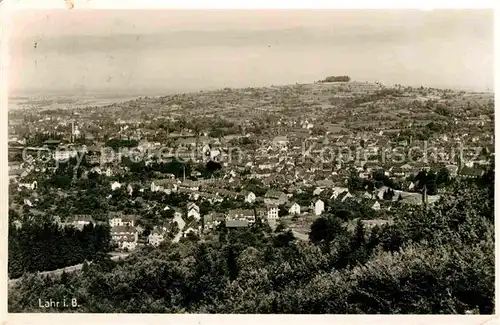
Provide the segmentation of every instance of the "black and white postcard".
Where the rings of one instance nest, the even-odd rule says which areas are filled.
[[[225,9],[85,9],[76,1],[68,1],[59,9],[17,10],[10,15],[6,50],[7,106],[8,210],[5,226],[8,282],[7,309],[9,314],[220,314],[398,314],[495,315],[494,132],[493,9]]]

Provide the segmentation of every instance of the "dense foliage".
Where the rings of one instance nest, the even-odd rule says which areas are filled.
[[[105,145],[108,147],[115,149],[115,150],[121,148],[129,148],[136,147],[138,143],[138,141],[137,140],[121,139],[110,139],[106,141]]]
[[[331,76],[327,77],[323,80],[319,81],[322,82],[348,82],[352,79],[348,76],[346,75],[344,76]]]
[[[55,223],[49,222],[24,222],[22,227],[18,228],[13,224],[9,225],[8,242],[9,247],[8,262],[8,270],[9,278],[15,278],[20,277],[25,273],[30,272],[45,271],[57,269],[81,263],[85,260],[92,260],[98,252],[109,252],[110,242],[110,237],[109,226],[105,225],[96,225],[90,224],[86,225],[80,230],[73,227],[62,227]]]

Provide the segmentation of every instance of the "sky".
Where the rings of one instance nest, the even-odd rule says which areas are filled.
[[[19,11],[11,17],[9,35],[9,94],[14,95],[49,94],[156,94],[228,87],[264,86],[313,82],[331,75],[349,75],[357,81],[379,81],[389,85],[395,84],[483,90],[493,89],[493,12],[489,10],[402,10],[238,11],[234,10],[218,11],[160,10],[153,11],[107,10],[61,10],[41,11]]]

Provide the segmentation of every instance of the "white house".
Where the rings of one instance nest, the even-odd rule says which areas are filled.
[[[295,203],[292,204],[289,209],[289,214],[294,215],[299,215],[301,211],[301,208],[299,204],[295,202]]]
[[[256,218],[254,211],[250,209],[242,210],[244,209],[231,209],[233,210],[229,210],[227,216],[226,215],[226,220],[245,220],[249,223],[251,224],[255,222]]]
[[[215,213],[211,213],[204,216],[204,228],[205,230],[212,229],[216,227],[224,221],[225,219],[224,215]]]
[[[199,230],[195,229],[197,228],[192,227],[188,227],[187,229],[183,231],[183,237],[187,237],[190,233],[192,233],[196,235],[200,234],[199,233]]]
[[[209,144],[205,144],[202,148],[202,153],[205,155],[210,155],[210,149],[211,149]]]
[[[321,193],[324,189],[320,187],[316,187],[313,192],[313,195],[317,196],[317,195],[321,194]]]
[[[267,208],[267,219],[270,220],[277,220],[279,216],[278,211],[279,213],[279,209],[278,206],[274,205],[268,205]]]
[[[315,215],[319,216],[320,215],[324,212],[324,202],[320,199],[319,199],[315,202],[314,207],[314,209]]]
[[[151,232],[151,233],[148,237],[148,243],[153,246],[157,246],[161,244],[165,239],[165,233],[166,229],[163,229],[155,227]]]
[[[135,239],[135,237],[130,236],[126,239],[121,241],[121,248],[123,249],[127,249],[128,251],[135,250],[135,249],[137,246],[137,239]]]
[[[75,215],[67,220],[66,223],[67,224],[73,225],[74,227],[79,229],[83,229],[84,226],[89,224],[93,222],[93,220],[91,216],[87,215]]]
[[[198,222],[201,218],[199,208],[195,203],[190,202],[187,206],[187,214],[188,218],[191,217],[195,218]]]
[[[374,203],[371,208],[376,211],[380,210],[381,207],[379,202],[378,201]]]
[[[360,172],[358,175],[358,177],[362,179],[366,179],[370,176],[369,173],[365,172]]]
[[[330,199],[335,199],[341,194],[345,192],[348,192],[348,188],[344,187],[334,187]]]
[[[171,194],[173,192],[177,192],[178,188],[177,184],[175,184],[175,180],[169,179],[162,179],[160,180],[156,180],[151,183],[150,190],[151,192],[155,192],[159,191],[164,192],[167,194]]]
[[[255,202],[256,198],[256,196],[253,192],[247,191],[249,192],[244,192],[245,199],[244,201],[248,203],[252,203]]]
[[[216,158],[217,158],[221,155],[221,151],[217,149],[212,149],[214,150],[210,150],[210,158],[216,160]]]
[[[135,216],[131,215],[113,215],[109,220],[110,227],[123,226],[127,226],[134,227],[135,225]]]
[[[18,186],[19,188],[24,187],[31,190],[35,190],[37,187],[37,181],[33,181],[32,183],[20,183]]]

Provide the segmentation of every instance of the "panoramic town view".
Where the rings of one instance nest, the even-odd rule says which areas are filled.
[[[66,43],[68,36],[19,35],[11,50],[31,62],[12,65],[34,70],[11,77],[18,92],[9,98],[8,145],[9,186],[8,245],[8,308],[10,313],[176,313],[305,314],[494,314],[494,100],[492,72],[493,13],[486,11],[422,13],[384,11],[377,13],[303,13],[278,13],[276,22],[295,21],[305,26],[296,40],[293,28],[271,25],[268,14],[253,13],[238,26],[237,13],[212,14],[179,14],[178,23],[161,27],[182,29],[165,37],[175,44],[146,41],[137,46],[175,47],[177,37],[180,50],[164,64],[182,65],[173,72],[157,62],[150,67],[146,51],[133,49],[133,59],[124,48],[147,36],[92,36],[94,29]],[[390,21],[374,39],[385,33],[392,43],[401,34],[415,36],[415,45],[388,45],[386,39],[371,41],[369,32],[354,45],[334,30],[310,32],[322,23],[336,27],[330,17],[346,17],[338,22],[348,32],[382,18]],[[321,49],[313,42],[326,42],[330,38],[346,43],[335,51],[356,51],[351,62],[348,53],[338,54],[343,61],[334,66],[308,55]],[[93,48],[87,54],[93,65],[106,56],[101,72],[75,68],[68,58],[79,56],[78,41]],[[405,46],[413,55],[404,65],[418,64],[395,77],[390,64],[399,59],[377,59],[387,50],[408,59],[395,48]],[[437,51],[422,30],[435,23],[435,37],[450,37],[446,55]],[[225,47],[237,48],[227,67],[199,54],[206,46],[209,57]],[[38,14],[37,28],[45,27],[74,20],[53,14]],[[200,17],[214,29],[189,46]],[[281,56],[282,51],[295,51],[291,43],[310,48],[300,58]],[[160,30],[151,13],[143,13],[139,24]],[[480,44],[469,52],[468,37],[480,40]],[[120,22],[117,17],[97,16],[96,21]],[[269,67],[257,65],[271,55]],[[477,60],[464,67],[464,56]],[[252,71],[269,68],[273,75]],[[162,89],[160,74],[169,76]],[[270,29],[267,35],[252,24]],[[43,55],[63,52],[50,60]],[[29,94],[21,93],[22,88],[37,90]],[[394,26],[408,22],[405,31]],[[156,47],[150,60],[160,57]],[[449,29],[438,27],[446,19]],[[211,81],[207,75],[222,72]],[[294,66],[304,74],[289,71]],[[201,75],[189,77],[196,69]]]

